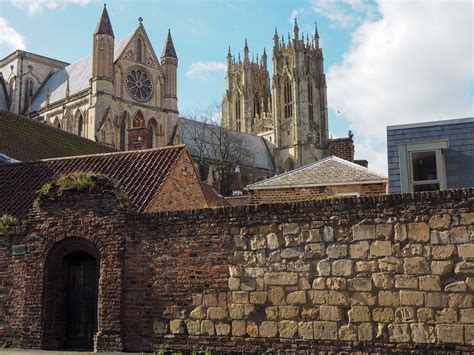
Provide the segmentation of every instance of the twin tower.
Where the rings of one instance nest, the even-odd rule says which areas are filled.
[[[230,47],[227,57],[227,71],[225,79],[225,90],[222,106],[223,123],[225,127],[243,132],[262,136],[272,144],[277,173],[291,170],[323,158],[328,155],[328,118],[326,84],[323,66],[323,54],[319,44],[319,35],[316,27],[312,38],[300,36],[298,24],[295,19],[292,39],[289,34],[286,44],[284,37],[279,37],[275,28],[272,62],[272,82],[267,67],[267,56],[265,48],[262,57],[249,58],[249,50],[245,39],[243,62],[239,52],[238,59],[231,55]]]

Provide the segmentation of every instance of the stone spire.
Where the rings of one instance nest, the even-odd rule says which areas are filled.
[[[228,68],[230,68],[232,61],[232,57],[230,45],[228,48],[227,63]]]
[[[315,48],[319,48],[319,35],[318,33],[317,22],[315,22],[315,31],[313,39],[314,43],[314,46]]]
[[[170,30],[169,28],[165,45],[163,49],[162,56],[163,57],[170,57],[177,58],[176,52],[174,46],[171,35]]]
[[[249,51],[247,43],[247,38],[245,38],[244,53],[244,61],[248,61],[249,59]]]
[[[114,35],[112,27],[109,16],[107,11],[106,4],[104,4],[104,7],[99,21],[97,24],[94,34],[105,34],[114,37]]]
[[[294,25],[294,39],[297,40],[298,40],[299,36],[299,28],[298,26],[296,17],[295,16]]]
[[[277,27],[275,27],[275,32],[273,37],[274,43],[274,47],[278,47],[279,43],[278,44],[279,40],[279,37],[277,31]]]
[[[262,58],[262,66],[265,68],[267,68],[267,59],[266,48],[264,47]]]

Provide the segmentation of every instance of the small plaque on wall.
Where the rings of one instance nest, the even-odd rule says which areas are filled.
[[[13,245],[12,248],[12,255],[15,256],[20,256],[25,254],[26,252],[26,245],[22,244],[18,245]]]

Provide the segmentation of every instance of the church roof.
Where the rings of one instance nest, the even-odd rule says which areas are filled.
[[[105,34],[109,35],[114,36],[114,35],[110,19],[105,4],[100,19],[97,25],[94,34]]]
[[[198,156],[201,150],[204,152],[206,160],[216,160],[214,147],[218,144],[216,135],[212,134],[210,127],[214,127],[208,124],[201,122],[184,118],[179,118],[179,126],[181,133],[182,143],[186,144],[189,148],[192,156]],[[274,161],[268,144],[264,138],[251,134],[225,129],[230,136],[241,142],[243,147],[247,147],[250,156],[248,160],[244,165],[270,171],[274,171]],[[207,145],[204,149],[199,149],[198,144]],[[196,137],[196,132],[199,132],[200,137]],[[201,142],[197,142],[196,138],[200,138]]]
[[[331,156],[288,172],[247,186],[248,190],[281,188],[296,187],[309,187],[339,185],[361,184],[387,182],[388,178],[380,174],[373,172],[366,168],[359,165],[334,156]]]
[[[171,35],[170,30],[168,30],[168,33],[165,45],[163,49],[162,56],[163,57],[172,57],[177,58],[176,52],[174,46]]]
[[[69,96],[73,95],[79,92],[90,88],[90,80],[92,76],[92,55],[81,59],[52,74],[41,87],[39,92],[34,96],[31,106],[31,111],[37,111],[46,106],[47,96],[50,96],[49,100],[51,104],[66,97],[67,86],[69,85]],[[133,35],[133,33],[114,42],[114,61],[118,59],[126,47]]]
[[[46,183],[56,179],[61,175],[79,172],[100,173],[108,176],[116,185],[119,189],[125,192],[133,208],[139,212],[145,212],[153,202],[164,183],[170,175],[178,160],[187,149],[184,145],[139,151],[127,152],[120,152],[44,160],[31,162],[6,164],[0,165],[0,211],[0,215],[7,214],[20,218],[24,217],[31,207],[37,190]]]
[[[0,110],[0,153],[4,154],[16,160],[23,161],[29,161],[41,159],[79,155],[111,152],[115,151],[115,149],[76,135],[23,116],[18,115],[4,110]]]

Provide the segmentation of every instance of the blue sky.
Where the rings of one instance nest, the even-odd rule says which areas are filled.
[[[295,16],[303,33],[312,34],[317,20],[328,80],[328,90],[330,131],[335,136],[345,136],[350,128],[355,132],[357,158],[368,158],[373,168],[382,172],[386,172],[385,125],[411,122],[473,116],[473,47],[472,2],[468,0],[441,1],[415,0],[383,1],[350,0],[252,1],[123,1],[115,0],[106,2],[116,39],[135,31],[140,16],[156,52],[160,56],[168,28],[170,28],[179,60],[178,77],[179,110],[182,114],[199,109],[205,109],[213,103],[220,103],[224,86],[224,65],[229,44],[234,53],[242,51],[244,39],[248,38],[250,53],[261,54],[266,46],[271,69],[271,53],[273,32],[276,25],[280,34],[285,34],[292,30],[292,21]],[[86,0],[0,0],[0,58],[19,47],[43,55],[72,62],[91,53],[93,31],[103,6],[102,2]]]

